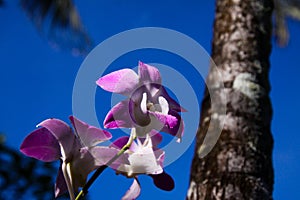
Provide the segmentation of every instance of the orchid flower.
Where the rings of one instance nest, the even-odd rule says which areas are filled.
[[[56,180],[55,189],[55,195],[56,197],[68,191],[71,199],[75,199],[74,192],[77,192],[79,187],[83,187],[86,182],[88,174],[100,166],[105,165],[109,159],[115,155],[118,151],[117,149],[107,147],[95,146],[98,144],[111,138],[111,134],[108,132],[89,125],[71,116],[70,120],[74,128],[74,133],[72,130],[66,123],[58,119],[48,119],[42,122],[38,125],[39,129],[35,130],[26,137],[20,147],[21,152],[27,156],[32,157],[45,162],[51,162],[59,159],[61,163]],[[94,155],[97,155],[96,159]]]
[[[183,122],[179,113],[185,111],[176,101],[169,96],[166,90],[162,85],[162,81],[158,69],[150,65],[139,62],[138,71],[137,75],[132,69],[123,69],[113,72],[102,77],[96,81],[97,85],[107,91],[124,95],[128,97],[128,99],[122,101],[113,107],[108,113],[104,121],[104,128],[118,128],[122,127],[129,128],[136,128],[139,136],[144,136],[153,130],[156,130],[166,132],[174,136],[177,136],[180,140],[183,134]]]
[[[125,153],[128,157],[128,163],[124,163],[118,166],[117,172],[124,175],[129,178],[134,178],[133,182],[130,188],[123,197],[122,200],[130,200],[135,199],[139,196],[141,189],[140,184],[138,180],[138,175],[145,174],[151,176],[153,179],[154,183],[158,188],[169,191],[174,188],[174,182],[172,178],[168,174],[164,172],[163,168],[163,164],[165,152],[156,147],[162,141],[162,137],[157,131],[153,131],[149,134],[147,134],[146,138],[141,139],[137,138],[137,142],[132,142],[130,147]],[[120,149],[126,144],[130,137],[122,137],[113,142],[112,146]],[[131,134],[136,134],[133,128]]]

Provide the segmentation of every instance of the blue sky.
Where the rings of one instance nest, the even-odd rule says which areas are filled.
[[[0,56],[1,60],[0,75],[0,131],[6,134],[6,140],[9,145],[18,148],[24,137],[30,132],[35,129],[35,125],[47,118],[54,117],[67,121],[72,112],[72,91],[77,72],[85,57],[74,57],[70,52],[55,50],[48,45],[47,39],[40,34],[17,5],[17,1],[7,1],[6,7],[0,9]],[[214,1],[199,2],[194,0],[190,1],[161,1],[113,0],[92,2],[76,1],[77,7],[80,13],[84,24],[95,45],[116,34],[129,29],[151,26],[169,28],[183,33],[194,39],[209,52],[211,50],[212,30],[214,14]],[[273,41],[273,51],[271,57],[271,64],[270,79],[272,88],[271,96],[274,112],[272,124],[272,130],[275,142],[273,158],[275,170],[275,182],[274,199],[300,199],[298,187],[300,164],[298,159],[300,155],[300,148],[298,122],[300,109],[299,80],[299,51],[300,39],[297,34],[300,30],[300,23],[290,20],[288,23],[290,30],[291,41],[287,47],[279,48]],[[176,183],[175,189],[171,192],[166,192],[156,189],[149,177],[141,177],[142,191],[140,199],[150,199],[155,196],[159,199],[184,199],[188,187],[189,171],[194,148],[192,144],[189,149],[177,160],[166,168],[167,172],[172,175]],[[107,169],[90,190],[91,199],[95,199],[99,196],[109,199],[120,199],[132,182],[121,176],[115,176],[113,171]],[[166,62],[164,55],[152,57],[147,54],[137,52],[129,57],[119,58],[110,69],[135,66],[139,59],[145,62]],[[178,65],[178,59],[165,55],[169,59],[167,63],[169,66]],[[102,97],[97,89],[96,101],[106,101],[108,97]],[[97,115],[101,119],[105,113],[97,111]],[[202,97],[203,87],[198,92]],[[184,134],[195,134],[187,132]]]

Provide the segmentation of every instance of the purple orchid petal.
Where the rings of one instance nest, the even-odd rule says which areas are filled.
[[[124,196],[123,195],[122,200],[134,200],[140,195],[141,189],[140,184],[137,178],[134,178],[134,180],[131,186]]]
[[[73,133],[71,128],[64,122],[60,120],[56,119],[47,119],[39,124],[38,126],[40,126],[44,127],[50,131],[60,144],[63,149],[63,153],[62,151],[61,153],[63,157],[68,157],[72,152],[75,139],[75,135]]]
[[[184,123],[182,119],[181,118],[180,114],[179,114],[176,112],[171,110],[170,109],[169,114],[177,118],[177,122],[175,126],[171,127],[169,126],[165,126],[162,130],[162,131],[170,134],[177,137],[178,139],[179,137],[179,141],[182,137],[184,132]]]
[[[154,175],[150,175],[153,179],[153,181],[156,186],[157,187],[161,189],[166,191],[170,191],[174,189],[175,185],[173,178],[169,175],[167,173],[163,172],[164,173]]]
[[[64,194],[68,191],[66,183],[64,177],[61,166],[60,167],[56,178],[55,189],[55,197],[57,197]]]
[[[134,123],[131,118],[129,112],[129,100],[124,100],[114,106],[108,113],[105,118],[104,123],[104,127],[112,129],[124,127],[125,128],[130,128],[134,126]]]
[[[91,126],[72,116],[69,117],[69,118],[81,141],[85,146],[90,147],[95,146],[100,143],[104,141],[106,141],[112,138],[112,135],[107,131],[99,129],[93,126]]]
[[[139,64],[138,73],[140,77],[140,81],[144,84],[150,83],[154,83],[161,84],[161,78],[160,73],[158,69],[150,65],[146,64],[142,62],[139,62]]]
[[[57,139],[45,128],[39,128],[31,133],[26,137],[21,145],[20,150],[21,152],[27,156],[32,157],[45,162],[50,162],[59,159],[61,155],[60,152],[60,148]]]
[[[96,81],[97,85],[107,91],[121,94],[125,95],[129,95],[138,86],[139,82],[139,78],[138,76],[133,70],[129,69],[122,69],[108,74],[102,77]]]

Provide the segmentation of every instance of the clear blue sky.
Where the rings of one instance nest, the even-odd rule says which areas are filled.
[[[72,91],[77,72],[85,57],[73,57],[70,52],[55,50],[48,45],[47,39],[39,34],[36,29],[17,5],[17,1],[7,1],[6,7],[0,9],[0,61],[0,132],[6,133],[8,145],[18,148],[24,137],[30,132],[35,129],[35,125],[46,118],[55,117],[67,121],[68,117],[72,112]],[[194,0],[188,1],[179,0],[175,1],[163,1],[113,0],[93,2],[75,1],[83,22],[96,45],[109,37],[126,30],[134,28],[150,26],[170,28],[188,35],[199,43],[209,52],[211,51],[212,26],[214,15],[214,1],[199,2]],[[300,154],[300,147],[298,123],[300,110],[299,79],[300,69],[298,65],[300,60],[299,53],[300,39],[297,35],[300,31],[300,23],[289,21],[291,41],[286,48],[280,48],[274,43],[271,58],[271,66],[270,77],[272,88],[271,95],[274,112],[272,127],[275,142],[273,158],[275,170],[275,182],[274,199],[300,199],[300,195],[298,187],[300,164],[299,160]],[[172,175],[176,183],[175,189],[171,192],[166,192],[156,189],[147,176],[141,179],[142,187],[142,193],[140,199],[145,200],[154,197],[165,200],[184,199],[187,192],[190,166],[194,147],[193,144],[177,161],[168,166],[166,170]],[[107,170],[90,190],[91,200],[99,196],[104,199],[119,199],[131,184],[131,180],[127,180],[123,177],[114,175],[111,170]],[[137,61],[132,58],[127,58],[128,62],[119,68],[136,65]],[[159,58],[152,59],[141,54],[141,60],[148,62],[160,62]],[[203,88],[198,91],[202,96]],[[102,100],[97,96],[96,100]]]

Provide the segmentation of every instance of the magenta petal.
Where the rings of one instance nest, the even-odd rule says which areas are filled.
[[[122,200],[134,200],[140,195],[141,189],[140,184],[137,178],[134,178],[134,180],[131,186],[124,196],[123,195]]]
[[[160,73],[158,69],[150,65],[140,62],[139,63],[139,69],[138,67],[139,73],[138,71],[140,78],[141,82],[145,84],[146,83],[152,83],[161,84],[161,78]]]
[[[125,95],[129,95],[138,86],[139,82],[139,78],[138,76],[133,70],[129,69],[122,69],[108,74],[102,77],[96,81],[96,84],[105,90],[111,92],[113,92]]]
[[[72,131],[70,127],[64,122],[60,120],[56,119],[48,119],[46,120],[45,120],[38,125],[39,126],[45,127],[47,129],[51,132],[61,145],[63,149],[63,153],[62,151],[63,156],[67,156],[72,152],[75,138],[75,136]]]
[[[69,116],[70,120],[80,139],[84,146],[91,147],[96,145],[103,141],[106,141],[112,138],[112,136],[108,131],[102,130],[93,126],[91,126],[84,122],[78,119],[73,116]]]
[[[65,179],[64,180],[64,176],[60,165],[56,179],[55,188],[55,197],[57,197],[64,194],[68,191]]]
[[[128,100],[124,100],[114,106],[108,113],[104,121],[104,127],[107,128],[111,128],[111,129],[124,127],[125,128],[129,128],[134,126],[129,113],[129,102]]]
[[[174,189],[175,185],[173,178],[169,175],[167,173],[163,172],[164,173],[154,175],[150,175],[153,179],[153,181],[156,186],[157,187],[161,189],[166,191],[170,191]]]
[[[176,113],[178,112],[172,111],[170,109],[169,114],[177,118],[177,122],[175,126],[171,127],[165,126],[162,130],[162,131],[170,134],[179,138],[180,139],[182,138],[184,131],[184,123],[182,119],[181,118],[180,114]]]
[[[27,156],[32,157],[45,162],[50,162],[59,159],[61,155],[60,152],[60,148],[57,139],[45,128],[40,128],[34,131],[26,137],[21,145],[20,150],[21,152]]]

